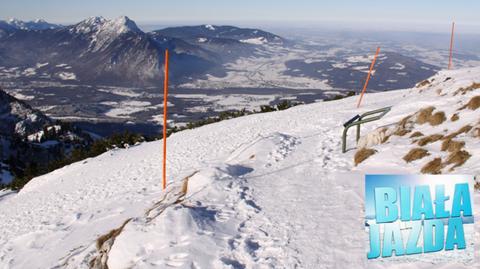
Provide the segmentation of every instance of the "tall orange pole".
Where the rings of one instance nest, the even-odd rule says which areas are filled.
[[[448,69],[450,70],[452,66],[453,54],[453,48],[454,38],[455,22],[453,22],[452,25],[451,36],[450,45],[450,49],[449,62]]]
[[[167,153],[166,149],[167,145],[167,116],[168,94],[168,83],[169,57],[168,48],[165,52],[165,56],[164,77],[164,99],[163,120],[163,174],[162,187],[164,191],[166,187],[166,157]]]
[[[375,63],[380,51],[380,47],[377,47],[376,53],[370,67],[370,69],[368,73],[367,78],[360,96],[357,106],[357,108],[359,108],[362,100],[363,98],[363,96],[366,91],[371,75],[371,74],[373,70],[373,66],[374,68]]]

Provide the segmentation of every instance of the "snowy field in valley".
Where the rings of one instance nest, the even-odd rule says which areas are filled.
[[[286,48],[278,46],[265,46],[264,51],[259,50],[256,57],[242,57],[233,62],[224,65],[227,75],[223,77],[218,77],[207,74],[206,79],[199,79],[189,83],[185,83],[179,86],[185,88],[208,88],[219,89],[240,87],[255,88],[279,88],[302,89],[319,89],[328,90],[333,88],[327,84],[328,80],[311,78],[301,76],[297,77],[284,74],[288,69],[285,64],[289,60],[310,58],[315,57],[322,60],[330,50],[325,52],[311,51],[300,48]]]
[[[230,110],[240,110],[245,109],[248,111],[259,110],[260,106],[269,104],[279,97],[278,95],[264,95],[242,94],[220,95],[192,94],[175,94],[171,96],[181,99],[198,100],[207,103],[198,106],[194,106],[184,109],[189,112],[193,112],[213,110],[219,112]],[[296,97],[292,97],[290,98],[296,99]]]
[[[167,175],[169,180],[166,192],[161,190],[161,141],[145,143],[123,150],[113,150],[95,158],[79,162],[34,179],[17,194],[0,196],[0,268],[86,268],[103,265],[113,268],[360,268],[366,264],[366,234],[364,228],[363,173],[418,173],[425,162],[442,153],[437,142],[429,145],[430,157],[408,163],[401,159],[413,145],[405,137],[393,137],[386,143],[372,146],[378,153],[354,167],[354,132],[349,135],[349,152],[341,153],[342,124],[356,114],[393,105],[391,112],[381,120],[361,128],[363,136],[379,127],[393,124],[427,106],[434,105],[449,116],[479,91],[453,95],[456,90],[480,81],[480,68],[454,71],[442,71],[429,86],[390,92],[367,94],[361,109],[356,108],[357,97],[296,107],[284,111],[247,116],[173,134],[168,141]],[[463,166],[454,169],[451,173],[480,174],[480,142],[464,133],[465,146],[472,156]],[[439,265],[421,262],[394,264],[387,261],[368,265],[374,268],[478,268],[480,264],[479,259],[473,264],[455,263]],[[459,123],[448,121],[435,128],[456,129],[460,123],[478,123],[479,110],[461,110]],[[475,192],[475,215],[480,215],[480,194]],[[480,227],[475,225],[476,245],[480,244]],[[423,133],[435,131],[426,125],[421,125]],[[474,253],[479,258],[480,250],[477,246]],[[449,166],[442,171],[447,174]]]

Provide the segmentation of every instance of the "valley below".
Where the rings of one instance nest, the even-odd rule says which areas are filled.
[[[362,88],[377,46],[382,46],[368,88],[369,93],[409,88],[433,75],[444,65],[448,55],[439,47],[429,44],[424,47],[411,41],[414,34],[399,34],[394,42],[385,40],[384,33],[365,33],[360,36],[342,32],[332,36],[331,32],[288,34],[284,37],[263,30],[228,26],[207,25],[170,27],[145,32],[126,16],[109,21],[101,17],[92,17],[71,26],[50,25],[45,29],[14,29],[8,28],[0,29],[0,87],[14,97],[27,103],[51,118],[73,123],[86,131],[105,137],[125,130],[153,137],[160,133],[163,116],[163,53],[166,48],[172,52],[169,103],[169,125],[178,127],[227,111],[259,111],[262,105],[272,106],[284,101],[299,104],[306,104],[358,94]],[[475,66],[480,60],[475,50],[465,49],[457,53],[455,64],[462,67]],[[26,55],[19,53],[19,47],[33,52]],[[30,44],[32,40],[37,42],[35,47]]]

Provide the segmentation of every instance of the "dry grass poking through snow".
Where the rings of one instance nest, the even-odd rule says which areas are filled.
[[[454,122],[458,120],[459,120],[459,116],[458,113],[456,113],[452,115],[450,119],[453,123]]]
[[[423,136],[424,136],[424,134],[418,131],[414,132],[411,136],[410,134],[410,138],[418,137]]]
[[[465,125],[458,130],[444,137],[444,139],[452,139],[459,135],[463,133],[466,133],[470,131],[473,127],[470,125]]]
[[[122,231],[126,224],[132,220],[132,218],[129,218],[119,227],[115,229],[113,229],[109,232],[106,234],[102,235],[97,239],[96,244],[97,249],[100,250],[106,241],[112,239],[114,240]]]
[[[421,124],[429,123],[430,125],[435,126],[442,124],[446,119],[445,113],[443,111],[439,111],[433,114],[432,114],[435,109],[435,107],[431,106],[430,107],[424,108],[420,110],[417,112],[417,116],[416,123]]]
[[[461,150],[453,152],[447,157],[446,163],[444,164],[449,165],[453,164],[453,165],[450,170],[451,171],[455,168],[463,165],[471,156],[472,155],[468,152],[464,150]]]
[[[426,86],[431,84],[431,82],[427,79],[422,81],[418,83],[417,83],[416,87],[419,88]]]
[[[433,143],[443,138],[444,136],[440,134],[435,134],[422,138],[418,141],[418,145],[420,146],[424,146],[428,144]]]
[[[472,137],[476,138],[480,138],[480,125],[479,127],[475,127],[471,132]]]
[[[393,134],[397,136],[403,136],[411,132],[411,130],[405,129],[400,129],[400,128],[396,130]]]
[[[417,116],[416,123],[420,124],[424,124],[428,122],[428,120],[432,115],[432,113],[435,109],[436,108],[432,106],[421,109],[417,112]]]
[[[397,125],[403,128],[406,128],[407,125],[410,121],[412,117],[412,115],[411,115],[404,117],[402,120],[397,123]]]
[[[421,172],[421,173],[426,174],[439,174],[441,173],[441,169],[445,166],[443,166],[441,158],[435,158],[422,167]]]
[[[360,149],[356,151],[354,158],[355,166],[356,166],[371,156],[374,155],[377,151],[373,149],[363,148]]]
[[[476,97],[472,97],[468,103],[464,106],[459,109],[461,110],[467,108],[471,110],[475,110],[479,108],[480,106],[480,96],[474,96]]]
[[[474,152],[475,146],[470,147],[471,137],[480,138],[480,121],[478,121],[478,114],[472,115],[474,110],[476,114],[480,109],[480,96],[472,92],[480,88],[480,83],[474,83],[467,87],[453,88],[447,84],[442,84],[452,79],[451,77],[447,77],[435,84],[434,78],[420,82],[416,86],[420,93],[428,89],[436,92],[433,98],[452,98],[446,105],[426,106],[411,114],[407,115],[395,124],[391,124],[377,129],[361,139],[366,138],[362,149],[358,150],[354,158],[356,166],[377,152],[372,146],[384,144],[387,140],[392,144],[399,140],[401,144],[410,142],[411,146],[403,157],[404,161],[414,167],[420,164],[422,174],[441,174],[443,170],[447,172],[463,165],[471,158]],[[389,146],[380,146],[379,151],[382,157],[384,149],[387,156],[397,158],[388,154]],[[424,146],[440,141],[440,150],[435,145],[425,148]],[[454,103],[463,105],[453,107],[449,105]],[[452,129],[462,125],[458,130]],[[434,88],[436,84],[440,85]]]
[[[442,124],[446,119],[445,113],[442,111],[438,112],[437,112],[431,116],[428,122],[433,126],[436,126]]]
[[[96,246],[98,253],[90,262],[90,268],[95,269],[108,269],[108,255],[113,245],[116,238],[120,235],[127,223],[129,223],[133,218],[129,218],[119,227],[110,231],[106,234],[100,236],[96,241]]]
[[[465,142],[463,141],[455,141],[451,139],[446,139],[442,142],[441,149],[442,151],[455,152],[460,150],[465,146]]]
[[[407,163],[424,158],[425,157],[430,155],[430,153],[428,153],[428,151],[422,148],[413,148],[415,149],[411,149],[403,158]]]
[[[458,89],[458,90],[454,92],[454,96],[460,94],[464,95],[468,92],[478,89],[480,89],[480,83],[473,83],[473,84],[467,87]]]

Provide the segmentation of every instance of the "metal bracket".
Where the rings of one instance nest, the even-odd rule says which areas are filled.
[[[375,121],[380,119],[391,110],[391,107],[386,107],[384,108],[367,112],[360,115],[357,115],[343,124],[344,128],[342,139],[342,152],[345,153],[346,151],[346,143],[347,133],[349,128],[355,126],[357,126],[356,138],[357,143],[360,138],[360,125],[364,123]]]

